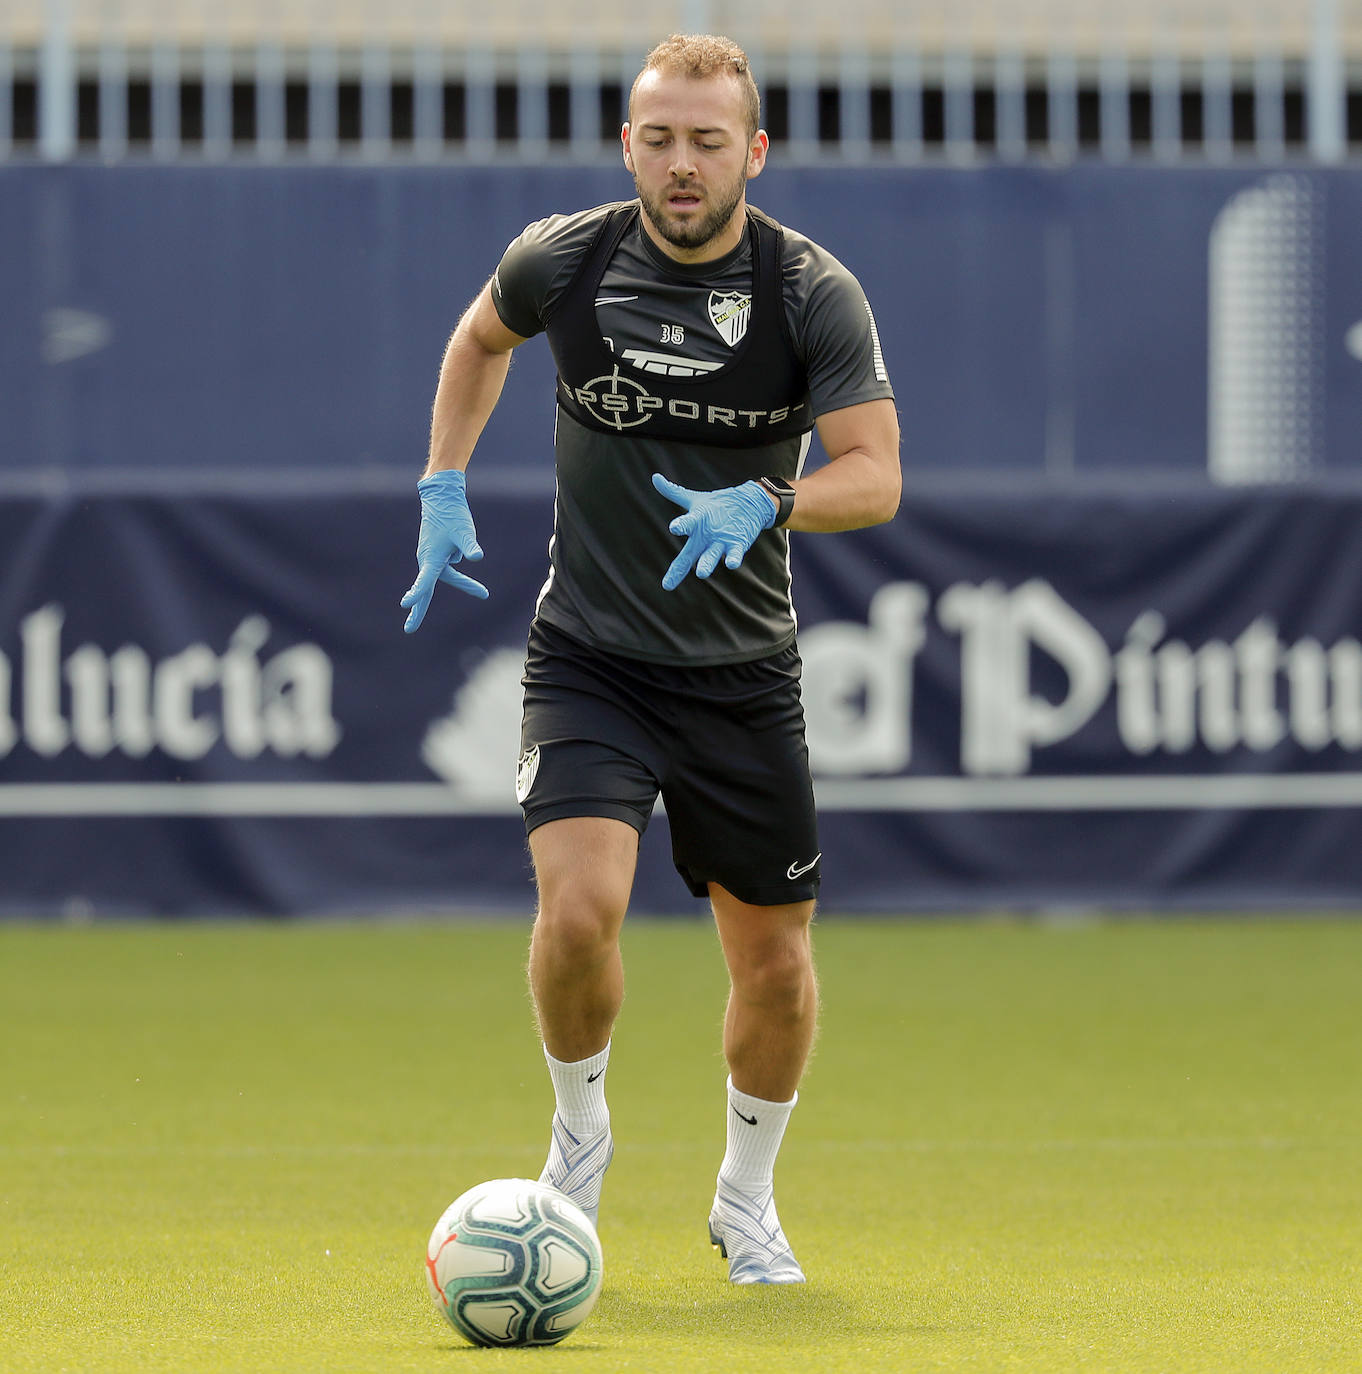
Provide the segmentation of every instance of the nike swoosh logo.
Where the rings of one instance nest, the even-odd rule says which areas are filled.
[[[821,858],[821,851],[815,858],[808,863],[801,866],[796,863],[792,863],[787,871],[787,878],[792,880],[797,878],[810,870],[818,863]]]
[[[738,1116],[749,1125],[755,1126],[758,1120],[755,1115],[749,1117],[743,1113],[734,1105],[733,1109]]]
[[[638,295],[630,295],[626,296],[602,297],[595,300],[596,307],[618,303],[623,303],[639,299]]]
[[[587,1080],[588,1083],[593,1083],[599,1079],[604,1073],[606,1069],[602,1069],[593,1074],[589,1074]]]

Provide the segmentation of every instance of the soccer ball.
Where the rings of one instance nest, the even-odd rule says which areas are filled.
[[[579,1207],[549,1185],[524,1179],[498,1179],[479,1184],[456,1199],[437,1221],[427,1246],[426,1275],[433,1301],[452,1325],[473,1344],[483,1346],[545,1346],[561,1341],[589,1315],[599,1296],[603,1274],[602,1252],[594,1227]]]

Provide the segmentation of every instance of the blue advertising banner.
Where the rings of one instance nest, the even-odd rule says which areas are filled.
[[[911,492],[893,524],[852,534],[794,537],[806,714],[822,817],[826,910],[903,912],[986,907],[1355,905],[1362,890],[1362,851],[1353,834],[1362,797],[1362,492],[1319,484],[1286,490],[1149,483],[1142,489],[1049,490],[996,483],[987,493]],[[500,479],[490,470],[471,484],[491,601],[439,595],[420,634],[405,637],[398,601],[411,577],[418,508],[407,482],[325,493],[262,476],[251,491],[161,492],[89,482],[0,503],[0,907],[8,915],[533,909],[528,863],[514,796],[521,661],[551,522],[551,486]],[[670,866],[660,813],[645,841],[634,908],[661,913],[695,908]]]

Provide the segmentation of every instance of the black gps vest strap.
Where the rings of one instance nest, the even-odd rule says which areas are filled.
[[[633,369],[615,356],[603,338],[594,312],[599,285],[624,235],[639,223],[640,206],[637,201],[619,204],[607,214],[545,327],[558,371],[557,400],[566,413],[583,426],[601,432],[736,448],[760,447],[806,433],[813,425],[806,375],[792,347],[785,324],[781,269],[783,236],[779,224],[749,206],[747,229],[752,246],[753,284],[750,324],[729,359],[720,369],[689,377],[676,377]]]

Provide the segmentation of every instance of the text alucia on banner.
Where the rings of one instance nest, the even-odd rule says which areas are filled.
[[[261,655],[272,629],[261,615],[244,617],[220,653],[206,643],[193,643],[174,654],[155,661],[140,645],[125,644],[109,653],[93,643],[83,643],[63,658],[64,608],[50,603],[21,620],[18,664],[0,650],[0,757],[9,754],[21,743],[40,756],[53,757],[70,748],[95,759],[115,751],[140,758],[157,749],[176,759],[201,759],[220,742],[237,758],[250,759],[267,752],[283,757],[324,757],[334,750],[342,734],[332,710],[333,664],[321,646],[306,643],[292,645],[262,660]]]

